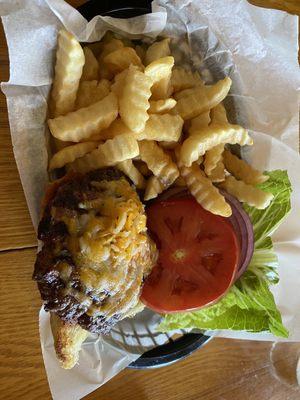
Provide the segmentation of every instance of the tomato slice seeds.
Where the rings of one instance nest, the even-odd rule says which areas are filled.
[[[148,229],[159,250],[158,262],[145,282],[142,291],[141,300],[150,308],[158,312],[166,313],[198,309],[214,302],[224,295],[233,281],[239,261],[239,250],[237,238],[231,224],[226,218],[215,215],[205,210],[192,197],[170,199],[153,203],[147,210],[148,224]]]

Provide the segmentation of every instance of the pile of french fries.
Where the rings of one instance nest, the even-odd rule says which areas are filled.
[[[231,215],[231,208],[218,188],[224,189],[241,201],[261,209],[267,207],[273,196],[256,188],[257,184],[265,181],[268,177],[231,153],[225,144],[253,145],[252,139],[244,128],[229,123],[222,102],[230,90],[232,80],[228,77],[211,86],[205,85],[198,73],[175,66],[170,49],[170,38],[160,40],[147,47],[108,34],[99,42],[82,47],[71,33],[61,29],[58,35],[58,44],[54,79],[49,108],[50,116],[48,124],[55,141],[57,151],[50,160],[49,170],[65,167],[66,172],[70,170],[84,173],[90,170],[112,166],[122,171],[140,189],[144,190],[144,201],[153,199],[171,186],[186,186],[199,203],[208,211],[226,217]]]

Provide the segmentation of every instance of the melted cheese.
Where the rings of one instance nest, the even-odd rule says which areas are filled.
[[[86,214],[69,217],[64,215],[63,219],[68,228],[69,236],[67,240],[67,246],[76,264],[81,283],[87,291],[99,295],[104,291],[108,291],[111,297],[102,305],[96,306],[89,303],[88,314],[95,316],[101,313],[111,317],[115,312],[119,314],[127,311],[137,303],[140,289],[145,270],[150,270],[153,264],[150,253],[155,254],[155,249],[150,247],[150,240],[146,234],[146,219],[144,208],[137,195],[126,180],[122,178],[117,181],[111,181],[91,182],[100,195],[95,199],[80,203],[80,208],[86,210]],[[83,301],[87,304],[86,296]],[[145,255],[145,259],[138,258]],[[79,300],[78,293],[75,297]]]

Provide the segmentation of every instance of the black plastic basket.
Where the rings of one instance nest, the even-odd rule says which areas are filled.
[[[80,12],[88,21],[92,19],[95,15],[109,16],[119,18],[128,18],[152,12],[151,11],[151,4],[152,0],[99,0],[91,0],[77,8]]]
[[[202,346],[211,339],[211,337],[198,333],[183,333],[183,335],[174,340],[170,337],[167,343],[156,347],[151,350],[146,352],[134,362],[129,365],[129,368],[138,369],[156,368],[172,364],[186,357]],[[80,12],[87,20],[91,20],[95,15],[109,16],[119,18],[128,18],[144,14],[151,12],[151,0],[95,0],[91,0],[77,8]]]

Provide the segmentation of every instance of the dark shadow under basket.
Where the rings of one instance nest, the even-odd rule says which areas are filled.
[[[134,362],[129,365],[129,368],[138,369],[155,368],[169,365],[186,357],[202,346],[211,339],[211,337],[198,333],[186,333],[175,340],[171,339],[163,345],[158,346],[151,350],[146,352]],[[90,0],[77,9],[87,20],[91,20],[94,16],[98,15],[109,16],[119,18],[128,18],[152,12],[151,11],[151,0]]]

